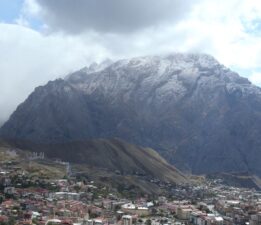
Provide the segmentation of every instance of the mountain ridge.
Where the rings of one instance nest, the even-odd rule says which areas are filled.
[[[176,54],[169,55],[142,57],[116,61],[102,70],[89,72],[85,69],[75,72],[64,80],[56,80],[36,89],[11,117],[9,121],[1,128],[0,133],[2,137],[52,143],[97,138],[110,138],[117,137],[135,144],[154,148],[170,162],[182,169],[196,174],[218,172],[241,172],[248,171],[254,174],[261,175],[261,169],[257,158],[261,155],[260,145],[261,119],[261,89],[253,85],[246,79],[222,65],[212,57],[204,54]]]

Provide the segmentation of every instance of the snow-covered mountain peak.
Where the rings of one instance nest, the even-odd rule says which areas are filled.
[[[230,90],[236,88],[242,89],[245,84],[247,89],[252,88],[249,84],[248,80],[231,71],[220,63],[212,56],[205,54],[174,53],[170,54],[149,56],[137,57],[128,59],[124,59],[114,62],[107,60],[100,64],[94,63],[68,76],[67,79],[75,88],[81,90],[87,94],[99,92],[109,96],[120,96],[124,99],[134,98],[133,97],[141,99],[146,98],[153,93],[155,93],[155,101],[167,95],[172,97],[172,99],[180,99],[193,87],[211,86],[221,85]],[[254,86],[253,92],[259,92]]]
[[[121,79],[134,80],[146,78],[153,79],[150,81],[157,81],[169,79],[179,73],[187,79],[194,77],[195,80],[200,74],[209,73],[203,71],[209,71],[210,69],[214,69],[218,71],[223,71],[227,69],[222,65],[213,57],[209,55],[205,54],[199,54],[177,53],[173,53],[171,54],[160,55],[137,57],[129,59],[125,59],[117,61],[109,66],[111,73],[117,74],[117,80]],[[129,78],[125,76],[128,74]],[[133,71],[131,72],[125,72],[127,71]]]
[[[212,68],[217,66],[224,69],[225,67],[219,64],[219,62],[213,57],[209,55],[205,54],[176,53],[159,55],[148,56],[144,56],[127,59],[117,60],[119,61],[114,62],[108,58],[99,64],[95,62],[91,64],[87,67],[85,67],[80,70],[65,77],[65,80],[76,81],[80,81],[84,79],[88,74],[96,73],[104,70],[110,67],[113,71],[124,70],[129,69],[137,71],[151,71],[151,75],[158,76],[164,75],[166,72],[170,73],[171,71],[186,70],[193,71],[197,68]]]
[[[215,58],[207,54],[201,54],[179,53],[171,53],[173,54],[158,55],[150,56],[134,57],[136,58],[126,59],[120,60],[115,63],[116,66],[129,66],[133,67],[142,66],[146,66],[159,65],[164,64],[168,66],[174,66],[185,67],[199,65],[197,66],[208,67],[215,65],[218,65],[219,63]]]
[[[97,72],[102,70],[106,68],[112,64],[113,64],[113,61],[110,59],[106,59],[104,60],[100,63],[99,64],[97,63],[93,63],[87,68],[89,69],[88,72],[89,73]]]
[[[65,77],[65,80],[72,81],[72,80],[74,81],[83,79],[87,74],[93,73],[101,71],[111,65],[114,62],[110,59],[105,59],[105,60],[98,64],[97,62],[94,62],[88,66],[84,67],[81,69],[75,72],[70,74]]]

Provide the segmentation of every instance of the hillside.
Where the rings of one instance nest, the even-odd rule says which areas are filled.
[[[96,140],[84,141],[50,144],[33,144],[29,142],[13,142],[12,144],[22,149],[27,149],[33,151],[45,152],[46,155],[50,158],[57,158],[77,164],[82,164],[90,167],[104,169],[112,172],[116,172],[123,175],[132,175],[149,176],[153,178],[157,178],[163,181],[174,183],[184,183],[188,181],[186,177],[174,167],[168,164],[161,156],[151,149],[138,147],[117,139],[108,140],[104,139],[98,139]]]
[[[1,136],[6,138],[37,143],[47,143],[51,145],[56,143],[75,142],[96,138],[112,138],[116,137],[137,145],[151,147],[180,169],[197,174],[224,172],[248,172],[255,175],[261,176],[260,160],[261,156],[261,89],[253,85],[249,81],[222,65],[211,56],[202,54],[177,54],[143,57],[121,60],[101,67],[85,68],[61,79],[49,82],[47,85],[36,88],[26,101],[20,105],[0,131]]]
[[[80,179],[86,179],[105,186],[112,190],[117,190],[121,193],[135,196],[141,194],[160,194],[170,192],[169,186],[182,185],[190,184],[197,181],[191,180],[178,171],[175,167],[171,166],[152,149],[140,148],[117,139],[109,140],[99,140],[85,141],[85,142],[43,145],[22,142],[0,141],[0,168],[10,162],[17,167],[21,168],[32,177],[43,179],[60,179],[67,175],[65,161],[70,161],[71,175]],[[34,151],[46,151],[45,159],[29,159]]]
[[[0,140],[0,168],[10,162],[16,166],[14,167],[18,167],[30,173],[30,177],[54,179],[59,179],[63,178],[66,174],[66,171],[65,166],[59,164],[49,163],[47,160],[45,161],[30,160],[30,152],[23,150],[17,148],[7,143],[6,141]]]
[[[245,173],[224,173],[220,173],[218,174],[212,174],[207,176],[207,179],[218,179],[222,180],[222,183],[226,185],[237,187],[246,188],[252,188],[257,190],[261,190],[261,185],[260,178],[259,178],[256,176],[252,176],[251,174]]]

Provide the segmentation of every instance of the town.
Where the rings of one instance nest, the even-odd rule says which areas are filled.
[[[179,185],[161,184],[166,185],[168,189],[168,193],[160,195],[137,194],[137,196],[129,197],[120,190],[113,188],[109,188],[101,184],[80,176],[75,176],[70,169],[69,163],[57,161],[55,163],[62,164],[65,168],[66,174],[62,179],[58,179],[49,177],[45,174],[41,175],[33,175],[25,169],[17,165],[14,160],[2,161],[0,165],[0,225],[30,224],[57,225],[61,224],[106,225],[110,224],[129,225],[135,224],[140,225],[257,225],[261,225],[261,192],[254,189],[244,188],[239,188],[225,185],[218,179],[196,184]],[[45,154],[41,153],[32,153],[30,156],[30,162],[37,160],[43,160]],[[15,153],[9,152],[9,155]]]

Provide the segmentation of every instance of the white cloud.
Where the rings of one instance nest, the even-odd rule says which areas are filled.
[[[102,47],[92,42],[87,38],[83,41],[74,36],[74,38],[55,35],[51,36],[45,36],[40,33],[28,28],[18,25],[0,24],[0,52],[0,76],[1,80],[0,85],[0,106],[1,112],[0,119],[6,119],[19,103],[21,103],[36,86],[43,84],[48,81],[67,74],[88,64],[94,60],[100,60],[105,57],[109,56]]]
[[[97,31],[86,31],[79,34],[63,34],[58,31],[46,34],[46,20],[42,21],[42,29],[36,31],[30,28],[34,18],[39,19],[43,9],[35,0],[25,0],[25,4],[17,20],[18,25],[0,24],[0,69],[0,106],[2,113],[0,117],[5,119],[14,109],[35,87],[59,76],[82,67],[94,61],[100,61],[105,58],[115,59],[142,55],[155,54],[177,51],[186,52],[190,51],[208,53],[216,57],[219,61],[227,66],[236,68],[240,71],[249,71],[251,81],[257,85],[261,85],[260,67],[261,63],[261,38],[259,29],[261,25],[261,2],[257,0],[232,0],[228,1],[212,0],[202,0],[184,16],[180,15],[174,20],[158,20],[157,25],[142,23],[142,27],[132,32],[123,32],[119,29],[113,28],[114,32],[102,31],[101,27],[97,27]]]
[[[254,72],[249,76],[249,80],[253,83],[258,85],[261,86],[261,72]]]
[[[80,33],[91,30],[103,33],[126,33],[135,32],[144,28],[157,26],[165,22],[170,22],[172,23],[185,17],[190,11],[190,9],[200,0],[141,0],[108,0],[104,1],[98,0],[79,0],[75,1],[67,0],[36,0],[33,2],[38,4],[40,10],[39,14],[53,30],[60,30],[71,33]]]
[[[23,8],[21,9],[21,13],[28,16],[35,16],[37,17],[40,13],[41,10],[39,6],[35,1],[36,0],[24,0]]]
[[[194,8],[194,10],[189,17],[179,22],[175,27],[176,31],[173,33],[164,33],[166,37],[170,36],[178,38],[183,38],[183,42],[179,45],[179,49],[190,51],[202,51],[213,55],[222,63],[229,67],[238,68],[239,71],[243,69],[256,70],[260,68],[261,62],[261,32],[256,28],[261,27],[261,2],[252,0],[248,1],[244,0],[232,0],[221,3],[219,0],[204,0]]]

